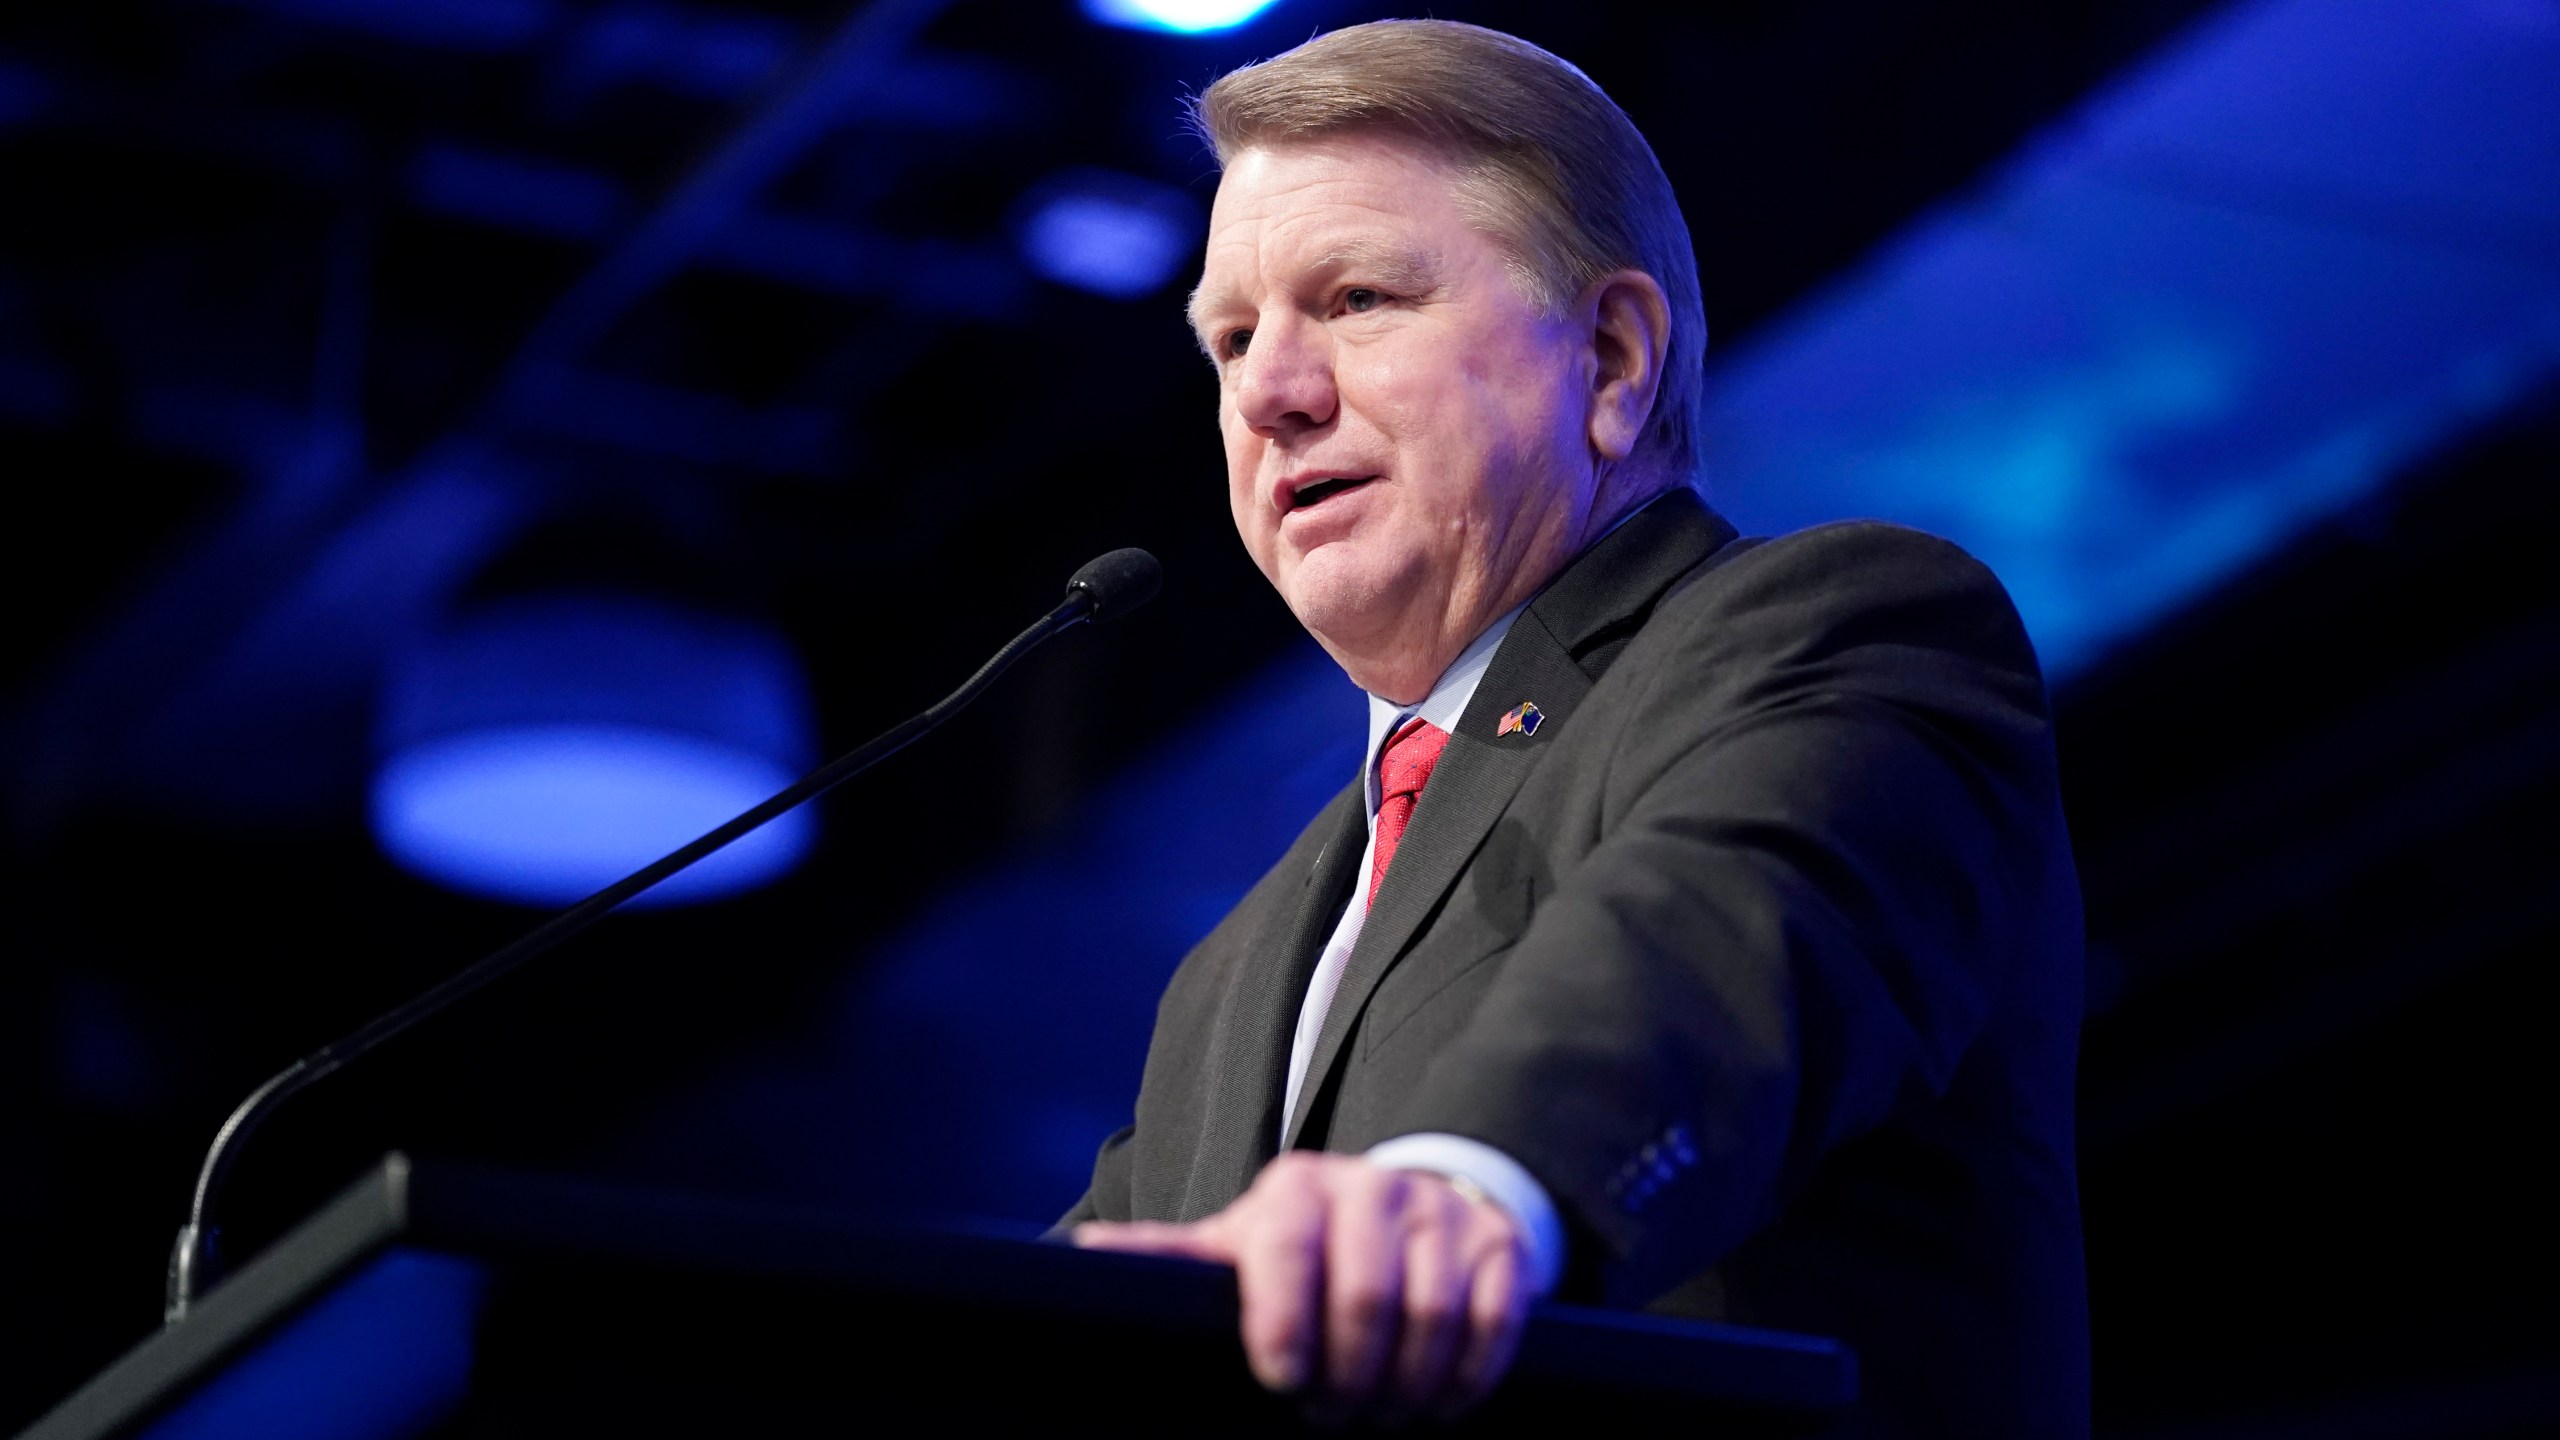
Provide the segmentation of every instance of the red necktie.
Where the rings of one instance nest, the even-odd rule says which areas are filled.
[[[1368,903],[1372,903],[1421,794],[1450,738],[1448,733],[1417,717],[1390,739],[1381,756],[1381,802],[1376,818],[1373,864],[1368,889]]]

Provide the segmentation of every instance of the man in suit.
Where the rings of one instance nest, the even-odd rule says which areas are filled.
[[[1838,1333],[1861,1349],[1863,1432],[2060,1436],[2086,1431],[2086,1331],[2071,1134],[2081,926],[2037,663],[1998,582],[1953,546],[1885,525],[1836,525],[1765,543],[1740,539],[1694,492],[1703,318],[1687,233],[1660,167],[1625,115],[1574,68],[1510,36],[1443,22],[1387,22],[1339,31],[1217,82],[1197,107],[1224,170],[1191,316],[1219,378],[1232,512],[1245,546],[1301,621],[1372,700],[1368,763],[1180,969],[1164,996],[1133,1124],[1108,1140],[1070,1224],[1080,1244],[1201,1256],[1238,1267],[1247,1353],[1262,1380],[1326,1410],[1388,1417],[1471,1405],[1501,1376],[1531,1298],[1549,1294]]]

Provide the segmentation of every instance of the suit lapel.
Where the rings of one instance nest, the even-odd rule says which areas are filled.
[[[1218,1211],[1240,1194],[1276,1150],[1290,1048],[1299,1009],[1321,950],[1347,903],[1367,834],[1361,786],[1354,782],[1314,822],[1326,837],[1294,894],[1261,931],[1238,938],[1236,972],[1222,999],[1209,1036],[1209,1091],[1202,1104],[1202,1131],[1177,1217],[1188,1222]]]
[[[1547,749],[1566,729],[1606,661],[1587,669],[1595,652],[1614,659],[1624,637],[1670,585],[1734,537],[1734,531],[1684,487],[1652,503],[1577,559],[1531,604],[1504,638],[1423,791],[1335,994],[1290,1119],[1287,1145],[1297,1147],[1366,1002],[1390,969],[1410,948]],[[1534,731],[1502,733],[1504,717],[1525,703],[1536,705],[1542,718]]]

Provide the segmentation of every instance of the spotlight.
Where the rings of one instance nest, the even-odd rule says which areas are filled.
[[[1123,27],[1195,34],[1225,30],[1248,22],[1270,7],[1274,0],[1085,0],[1087,14],[1100,22]]]
[[[580,898],[785,786],[814,758],[809,704],[796,658],[780,639],[748,625],[629,596],[589,595],[524,599],[482,613],[422,646],[397,666],[384,695],[371,819],[379,844],[403,868],[457,889],[533,905],[557,905]],[[781,818],[639,898],[638,904],[698,901],[743,891],[781,876],[802,858],[815,836],[812,811]]]
[[[1197,204],[1184,191],[1156,182],[1107,171],[1080,169],[1053,176],[1025,196],[1016,230],[1025,259],[1047,278],[1117,299],[1135,299],[1151,294],[1168,282],[1193,254],[1203,222]]]

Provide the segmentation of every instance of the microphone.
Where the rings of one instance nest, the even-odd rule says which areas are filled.
[[[168,1269],[164,1324],[183,1320],[198,1292],[218,1279],[214,1206],[240,1144],[286,1099],[576,934],[625,902],[758,828],[844,782],[937,728],[974,700],[1030,651],[1075,625],[1118,619],[1153,599],[1163,582],[1160,562],[1143,549],[1123,548],[1099,557],[1075,572],[1060,603],[1005,645],[951,694],[875,739],[810,773],[752,808],[569,907],[538,927],[358,1029],[296,1061],[252,1092],[228,1117],[210,1145],[197,1179],[187,1222],[178,1232]]]
[[[1082,594],[1092,599],[1091,623],[1100,624],[1119,618],[1153,599],[1162,587],[1162,566],[1148,551],[1132,547],[1116,550],[1091,561],[1072,577],[1067,586],[1070,599]]]

